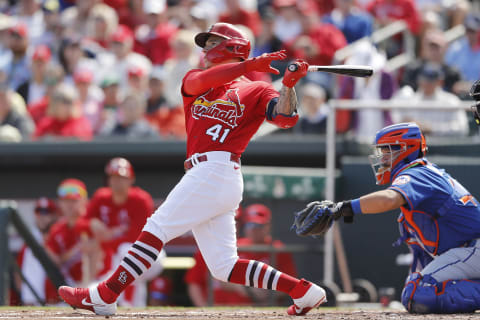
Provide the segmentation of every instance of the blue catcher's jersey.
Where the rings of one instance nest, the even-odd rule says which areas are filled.
[[[480,211],[479,202],[458,182],[442,169],[424,159],[416,160],[408,165],[397,175],[389,189],[394,190],[402,194],[407,203],[401,207],[402,212],[398,220],[402,227],[430,254],[434,256],[442,253],[452,248],[468,245],[473,239],[480,238]]]

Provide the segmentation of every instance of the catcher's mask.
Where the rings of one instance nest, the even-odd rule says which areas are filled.
[[[388,126],[377,132],[374,144],[374,154],[369,156],[370,161],[376,180],[376,184],[381,185],[390,183],[403,166],[425,155],[427,150],[425,139],[419,127],[414,123],[401,123]]]
[[[480,80],[478,80],[473,83],[469,93],[471,97],[475,100],[475,104],[471,107],[472,112],[477,125],[480,125]]]
[[[233,58],[239,58],[242,60],[248,59],[250,53],[251,45],[246,35],[239,29],[233,25],[228,23],[216,23],[211,26],[207,32],[201,32],[195,36],[195,42],[199,47],[204,48],[208,39],[211,35],[215,35],[226,39],[206,52],[206,55],[207,60],[214,63],[218,63]]]

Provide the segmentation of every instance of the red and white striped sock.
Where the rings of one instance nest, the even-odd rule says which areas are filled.
[[[155,262],[163,246],[163,242],[151,233],[144,231],[142,231],[140,235],[130,249],[121,262],[119,267],[115,271],[109,278],[98,286],[98,290],[103,300],[107,303],[113,303],[122,292],[124,290]]]
[[[238,259],[231,272],[228,279],[229,282],[240,284],[252,287],[274,290],[284,292],[288,294],[300,280],[283,273],[264,263],[254,260]]]

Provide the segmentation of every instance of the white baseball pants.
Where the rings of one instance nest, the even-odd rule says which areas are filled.
[[[180,181],[169,194],[164,202],[147,221],[143,230],[151,233],[158,237],[164,244],[188,231],[192,230],[198,246],[212,275],[219,280],[226,281],[232,269],[238,258],[236,242],[235,211],[242,199],[243,187],[243,180],[239,164],[231,161],[229,152],[215,151],[201,154],[195,154],[191,157],[194,161],[194,167],[186,172]],[[195,161],[196,157],[207,154],[207,161],[201,162]]]

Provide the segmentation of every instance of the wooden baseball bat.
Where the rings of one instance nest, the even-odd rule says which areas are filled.
[[[373,73],[373,68],[369,66],[357,65],[334,65],[328,66],[310,65],[308,68],[308,72],[316,72],[320,71],[332,73],[345,75],[355,77],[370,77]],[[288,71],[294,72],[298,70],[298,64],[293,63],[288,66]]]

